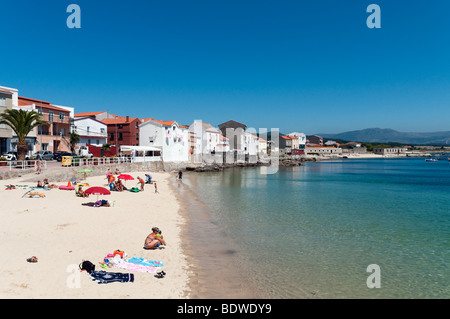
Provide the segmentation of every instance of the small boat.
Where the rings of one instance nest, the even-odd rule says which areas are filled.
[[[425,159],[425,161],[432,162],[436,162],[439,160],[435,158],[430,158],[432,159]]]

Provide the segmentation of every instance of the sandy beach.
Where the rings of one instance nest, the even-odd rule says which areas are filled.
[[[88,198],[77,197],[74,191],[55,189],[41,191],[45,198],[30,198],[24,195],[35,182],[26,181],[37,176],[33,174],[8,180],[2,180],[0,186],[0,212],[1,216],[0,237],[0,246],[2,277],[0,285],[0,298],[165,298],[189,298],[189,266],[187,258],[182,249],[182,227],[185,221],[175,194],[172,190],[170,184],[174,174],[152,172],[153,179],[157,181],[159,194],[155,194],[153,185],[147,184],[143,192],[111,192],[111,195],[98,197],[115,203],[113,207],[89,207],[81,204],[96,201],[97,195],[92,195]],[[125,251],[127,258],[136,257],[163,263],[164,267],[158,267],[155,271],[164,270],[167,275],[161,279],[155,277],[153,272],[132,271],[114,267],[107,269],[101,268],[99,263],[109,254],[118,249]],[[96,269],[116,273],[134,273],[134,282],[115,282],[100,284],[90,278],[86,272],[80,272],[78,266],[84,260],[88,260],[96,265]],[[143,249],[144,240],[155,225],[162,230],[167,246],[162,249],[150,250]],[[91,186],[106,186],[105,175],[89,177],[85,180]],[[38,258],[38,263],[29,263],[26,259],[33,256]],[[136,185],[136,180],[130,180],[125,182],[128,188]],[[4,190],[7,184],[20,185],[12,190]],[[122,172],[137,177],[143,172]],[[65,185],[68,183],[54,182],[58,185]]]

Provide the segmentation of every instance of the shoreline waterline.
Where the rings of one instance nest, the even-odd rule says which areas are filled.
[[[239,260],[240,249],[236,242],[230,237],[226,230],[220,227],[213,219],[210,211],[189,186],[182,181],[173,181],[172,186],[180,203],[180,208],[187,221],[182,229],[182,235],[185,239],[183,249],[190,263],[189,284],[190,289],[189,298],[194,299],[264,299],[271,298],[268,294],[255,285],[246,275],[245,265],[241,264]],[[189,174],[185,174],[184,179],[188,178]]]

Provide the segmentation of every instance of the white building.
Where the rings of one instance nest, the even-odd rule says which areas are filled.
[[[80,140],[79,144],[84,145],[88,144],[92,145],[101,146],[107,143],[107,125],[102,122],[91,117],[76,117],[73,122],[72,131],[76,133],[80,136]]]
[[[228,140],[222,136],[221,131],[213,127],[211,124],[196,120],[189,128],[189,131],[194,134],[197,139],[198,144],[196,148],[197,154],[214,154],[217,152],[223,152],[228,150]]]
[[[139,140],[140,146],[152,146],[161,150],[162,160],[168,162],[189,162],[189,142],[188,127],[179,124],[175,121],[162,121],[151,119],[145,119],[144,122],[139,125]]]
[[[289,133],[288,136],[290,136],[297,137],[298,139],[299,148],[300,150],[304,150],[306,146],[306,135],[305,133],[293,132],[291,133]]]

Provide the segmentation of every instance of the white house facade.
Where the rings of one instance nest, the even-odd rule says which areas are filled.
[[[73,122],[72,131],[77,133],[80,137],[79,145],[84,145],[88,144],[92,145],[101,146],[107,143],[107,125],[91,117],[83,117],[79,118],[75,118]]]
[[[189,139],[188,128],[179,124],[175,121],[160,121],[152,119],[148,119],[139,125],[139,140],[140,146],[152,146],[160,149],[162,160],[168,162],[189,162]]]
[[[287,135],[290,136],[297,137],[298,139],[299,148],[300,150],[304,150],[306,146],[306,135],[305,133],[293,132]]]

